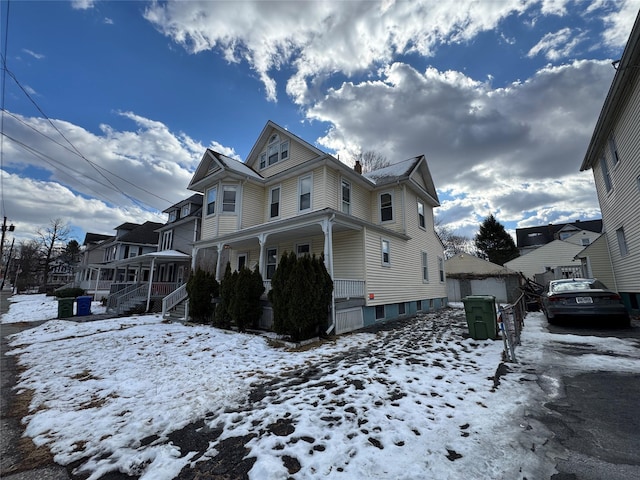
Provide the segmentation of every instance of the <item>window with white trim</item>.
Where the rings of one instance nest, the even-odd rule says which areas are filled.
[[[384,192],[379,195],[380,211],[380,218],[381,222],[393,221],[393,199],[392,194],[388,192]]]
[[[169,223],[172,222],[176,221],[177,217],[177,210],[174,209],[169,212],[168,221]]]
[[[274,133],[270,138],[265,152],[261,153],[259,159],[259,168],[261,169],[273,165],[279,161],[288,159],[290,155],[290,144],[289,140],[282,140],[281,142],[279,135]]]
[[[612,188],[611,180],[606,159],[607,158],[603,155],[600,160],[601,167],[603,178],[604,183],[606,188],[606,191],[609,192]]]
[[[281,188],[282,187],[279,186],[271,188],[270,193],[270,218],[276,218],[280,216],[280,212],[279,208],[280,204],[280,196]]]
[[[626,239],[625,232],[623,227],[622,227],[616,230],[617,241],[619,247],[620,255],[624,257],[624,256],[628,255],[629,251],[628,246]]]
[[[161,249],[162,251],[167,250],[171,250],[172,248],[173,230],[171,230],[163,232],[162,237]]]
[[[312,179],[312,175],[308,175],[299,179],[299,211],[305,211],[311,209]]]
[[[390,244],[389,240],[383,239],[381,239],[381,261],[383,266],[390,266]]]
[[[347,214],[351,213],[350,209],[351,205],[351,183],[343,179],[341,183],[342,210],[343,213]]]
[[[236,213],[236,207],[237,185],[223,185],[223,189],[222,210],[225,213]]]
[[[191,204],[187,204],[181,207],[181,217],[183,218],[189,215],[191,210],[191,208],[190,210]]]
[[[296,245],[296,253],[298,257],[301,257],[305,255],[310,255],[310,244],[306,243],[308,244],[300,244]]]
[[[613,161],[614,165],[616,165],[619,161],[620,160],[618,151],[614,135],[611,133],[608,140],[609,147]]]
[[[428,256],[427,252],[423,251],[421,253],[421,259],[422,277],[422,281],[426,283],[427,282],[429,281],[428,268]]]
[[[266,250],[266,279],[270,279],[272,278],[277,266],[277,248],[270,248]]]
[[[440,282],[444,282],[445,281],[445,277],[444,260],[442,257],[438,257],[438,261],[439,277]]]
[[[247,267],[247,262],[248,254],[246,253],[241,253],[243,254],[238,254],[237,261],[237,269],[238,271],[242,269],[243,267]]]
[[[424,203],[420,200],[417,201],[417,202],[418,224],[420,228],[424,229],[426,228],[425,215],[425,210]]]
[[[583,246],[587,246],[590,245],[590,238],[583,238],[581,239],[581,243]]]
[[[207,215],[215,214],[216,212],[217,187],[213,187],[207,191]]]
[[[260,154],[260,161],[259,165],[260,169],[262,169],[266,167],[266,152],[265,154],[264,152]]]

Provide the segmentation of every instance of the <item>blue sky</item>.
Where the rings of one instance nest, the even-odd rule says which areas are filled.
[[[229,1],[143,2],[82,1],[2,2],[2,53],[5,57],[2,180],[2,214],[17,226],[16,238],[25,238],[57,216],[70,223],[81,242],[86,231],[112,234],[114,227],[126,221],[165,221],[158,212],[191,194],[185,189],[206,147],[244,160],[268,119],[348,163],[359,151],[375,150],[394,162],[425,153],[443,205],[435,211],[439,221],[455,232],[472,238],[483,218],[492,213],[510,229],[600,217],[592,173],[578,171],[614,71],[611,61],[619,58],[640,6],[640,0],[615,1],[521,0],[465,1],[233,2]]]

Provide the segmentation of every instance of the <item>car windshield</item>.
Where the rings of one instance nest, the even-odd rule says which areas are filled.
[[[587,281],[572,281],[570,282],[555,283],[551,284],[551,291],[555,293],[560,292],[567,292],[574,291],[587,290],[593,288],[600,288],[594,285],[592,288],[592,283]]]

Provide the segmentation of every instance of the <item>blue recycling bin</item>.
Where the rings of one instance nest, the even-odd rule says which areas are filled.
[[[91,310],[92,296],[80,296],[76,298],[77,307],[77,311],[76,316],[86,316],[91,314]]]

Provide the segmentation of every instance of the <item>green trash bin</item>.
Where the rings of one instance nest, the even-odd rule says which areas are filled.
[[[494,339],[497,337],[497,317],[495,303],[495,297],[488,295],[474,295],[463,298],[466,318],[470,336],[475,340]]]
[[[58,319],[72,317],[74,314],[73,309],[75,298],[72,297],[68,298],[58,298]]]

